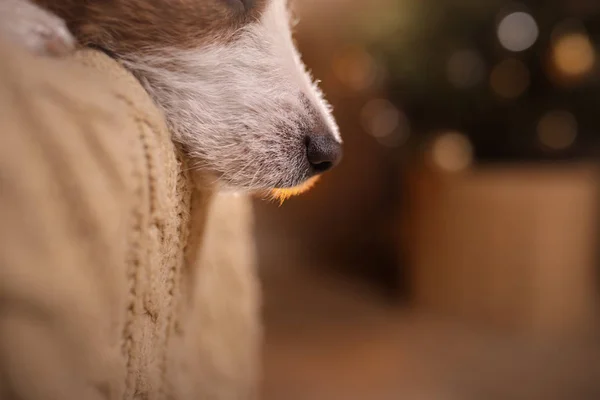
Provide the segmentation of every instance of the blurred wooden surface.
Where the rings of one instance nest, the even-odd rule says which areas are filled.
[[[591,328],[595,306],[595,237],[597,197],[595,168],[574,165],[565,169],[482,170],[460,176],[412,175],[411,196],[414,207],[405,233],[412,247],[413,292],[416,296],[415,307],[400,308],[374,286],[343,272],[353,269],[348,260],[339,259],[342,264],[332,269],[331,260],[307,250],[302,240],[293,237],[294,225],[288,223],[289,232],[278,236],[272,225],[263,224],[259,242],[264,289],[265,330],[263,400],[600,400],[600,339],[579,340],[578,334]],[[372,268],[380,262],[373,258]]]
[[[415,169],[410,174],[408,189],[409,207],[405,213],[407,224],[405,234],[410,255],[411,283],[415,304],[442,314],[456,316],[493,327],[539,335],[566,336],[594,333],[598,302],[597,255],[597,228],[599,221],[598,174],[596,166],[583,164],[549,164],[536,166],[512,166],[480,168],[457,174],[445,174],[426,167]]]
[[[595,345],[535,340],[470,328],[455,321],[427,315],[419,311],[400,309],[386,301],[375,291],[356,282],[346,280],[340,275],[324,275],[317,271],[329,270],[315,265],[298,264],[291,266],[283,270],[270,269],[264,277],[266,333],[264,364],[263,400],[600,400],[600,349]],[[274,257],[271,261],[280,264],[287,259]]]

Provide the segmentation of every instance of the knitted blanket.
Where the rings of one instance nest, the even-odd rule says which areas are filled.
[[[202,174],[192,173],[168,132],[163,117],[136,79],[103,53],[85,50],[66,60],[43,59],[0,43],[0,370],[0,399],[56,400],[119,399],[249,399],[254,397],[260,336],[257,287],[253,268],[254,250],[250,235],[251,211],[248,198],[216,194]]]

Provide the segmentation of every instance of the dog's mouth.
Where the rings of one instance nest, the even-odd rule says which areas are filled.
[[[271,189],[269,194],[270,198],[282,204],[287,200],[292,197],[304,193],[312,188],[316,183],[319,179],[321,177],[317,175],[312,177],[301,184],[293,187],[283,188],[277,188]]]

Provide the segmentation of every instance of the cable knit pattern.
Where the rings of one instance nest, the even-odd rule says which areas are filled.
[[[135,78],[106,55],[87,49],[66,60],[41,59],[0,43],[0,109],[2,113],[2,145],[0,149],[0,353],[0,399],[57,400],[115,399],[232,400],[254,399],[261,331],[258,315],[258,290],[254,268],[254,250],[251,238],[251,210],[248,198],[214,193],[201,174],[192,174],[167,131],[162,115]]]

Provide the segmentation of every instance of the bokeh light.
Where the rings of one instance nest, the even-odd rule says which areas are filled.
[[[341,50],[335,55],[332,63],[332,67],[336,77],[341,82],[347,87],[355,91],[363,91],[369,88],[375,83],[377,76],[377,66],[373,58],[364,48],[357,46],[351,46]]]
[[[577,32],[562,35],[556,41],[552,50],[552,60],[558,73],[567,78],[574,79],[585,77],[593,70],[596,60],[596,56],[594,48],[589,38],[586,34]]]
[[[408,119],[405,114],[389,101],[385,99],[377,98],[379,99],[373,99],[367,102],[361,111],[361,122],[364,130],[381,144],[390,147],[395,147],[405,142],[410,133],[410,129]]]
[[[497,33],[500,44],[506,49],[510,51],[517,52],[523,51],[531,47],[537,40],[539,33],[538,25],[535,20],[530,14],[523,12],[514,12],[504,17],[498,25]]]
[[[458,172],[466,169],[473,163],[473,149],[470,140],[463,134],[457,131],[448,131],[437,136],[434,140],[431,147],[431,158],[435,166],[447,172]]]
[[[548,149],[557,150],[565,149],[573,145],[576,139],[578,131],[578,124],[576,118],[571,112],[563,110],[554,110],[545,114],[540,120],[537,126],[537,130],[538,138],[541,144]]]

